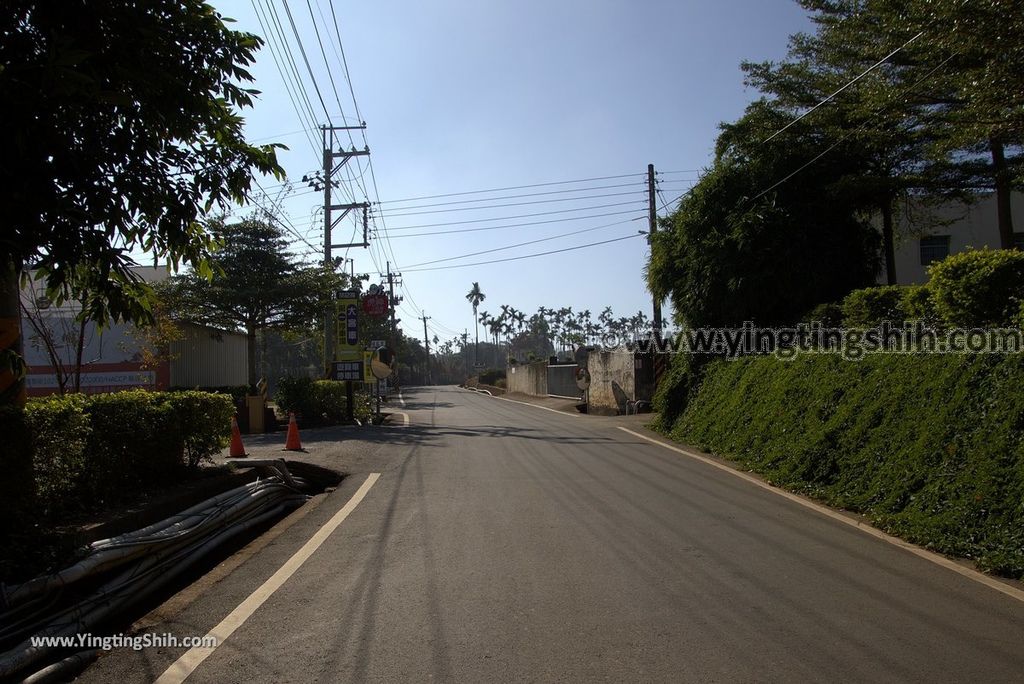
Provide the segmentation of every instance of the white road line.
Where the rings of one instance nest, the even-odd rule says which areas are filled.
[[[396,411],[393,413],[395,413],[402,416],[403,420],[403,426],[409,426],[410,422],[409,416],[408,414],[403,412]]]
[[[492,398],[500,400],[523,405],[556,413],[560,415],[575,418],[581,417],[579,414],[574,414],[527,402],[492,396]]]
[[[363,499],[380,476],[380,473],[371,473],[349,501],[267,580],[206,635],[214,638],[217,646],[204,648],[195,647],[185,653],[156,680],[156,684],[180,684],[262,605],[279,588],[298,570],[340,525]]]
[[[398,397],[399,401],[402,407],[405,408],[406,404],[405,400],[400,391],[399,390]]]
[[[712,466],[789,500],[878,539],[900,548],[928,561],[952,571],[1004,594],[1020,602],[1024,602],[1024,591],[1013,586],[958,563],[943,556],[888,534],[866,523],[839,513],[832,509],[782,489],[772,486],[752,475],[737,470],[703,455],[655,439],[621,426],[616,426],[621,430],[644,440]]]

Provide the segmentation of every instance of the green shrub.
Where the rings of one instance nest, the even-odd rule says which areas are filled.
[[[279,378],[274,395],[274,400],[279,409],[285,413],[295,413],[297,418],[308,424],[319,422],[319,413],[313,389],[314,380],[308,376],[290,377]]]
[[[837,303],[823,303],[814,307],[804,318],[804,322],[808,323],[817,322],[826,328],[838,328],[842,326],[843,312],[841,304]]]
[[[898,326],[907,319],[907,315],[903,307],[904,288],[897,286],[879,286],[854,290],[844,298],[841,305],[843,326],[850,328],[863,328],[876,327],[886,320]]]
[[[704,368],[708,362],[708,357],[684,353],[672,355],[668,369],[658,384],[653,399],[653,406],[658,415],[656,427],[667,431],[685,410],[692,396],[699,386]]]
[[[479,374],[479,383],[483,384],[496,386],[496,382],[500,379],[506,379],[506,371],[503,369],[486,369]]]
[[[854,364],[835,355],[805,354],[789,362],[765,356],[712,362],[698,391],[671,427],[671,437],[735,459],[778,484],[812,494],[838,506],[865,513],[890,532],[943,552],[978,559],[983,567],[1015,577],[1024,576],[1024,398],[1024,355],[870,355]]]
[[[331,380],[316,380],[306,377],[286,377],[279,380],[275,394],[275,402],[280,410],[285,413],[294,412],[300,424],[306,426],[329,425],[343,423],[347,418],[347,400],[345,383]],[[370,406],[371,398],[367,392],[354,392],[353,416],[362,421],[369,419],[372,414]]]
[[[85,409],[91,428],[86,450],[88,488],[96,503],[123,498],[124,493],[179,479],[186,466],[183,459],[184,441],[181,430],[173,410],[165,394],[135,390],[90,396]]]
[[[31,430],[34,454],[33,462],[34,478],[40,505],[44,514],[53,514],[69,506],[76,507],[83,495],[89,468],[86,453],[87,447],[92,431],[86,408],[89,399],[86,395],[75,394],[62,397],[56,396],[33,399],[26,405],[26,419]]]
[[[208,460],[229,443],[231,419],[235,411],[234,402],[229,394],[217,394],[199,391],[172,392],[164,395],[174,417],[177,431],[183,441],[183,454],[186,466],[195,469],[203,460]]]
[[[230,395],[233,405],[239,405],[243,403],[244,399],[249,393],[249,385],[230,385],[228,386],[200,387],[189,388],[183,387],[177,387],[169,388],[169,392],[198,391],[211,394]]]
[[[920,321],[929,327],[942,327],[942,322],[935,308],[931,288],[927,285],[912,285],[904,288],[902,306],[907,321],[914,322]]]
[[[346,388],[344,382],[329,380],[318,380],[313,385],[313,397],[316,408],[316,423],[331,424],[339,424],[347,419],[347,407]]]
[[[182,479],[188,470],[219,451],[227,443],[234,407],[229,396],[193,391],[168,393],[135,390],[110,394],[54,396],[29,400],[25,410],[25,419],[30,432],[34,456],[29,480],[37,494],[37,512],[44,517],[95,508],[100,504],[118,501],[135,492],[160,486]]]
[[[981,327],[1006,327],[1017,325],[1021,306],[1024,301],[1024,252],[1016,250],[986,250],[967,251],[950,256],[929,268],[930,286],[936,311],[945,323],[951,326],[964,328]]]
[[[0,432],[4,437],[4,444],[0,452],[0,472],[4,473],[0,479],[0,518],[3,522],[0,526],[0,548],[7,542],[6,535],[30,516],[35,505],[36,489],[33,478],[33,448],[29,422],[24,411],[14,406],[0,406]]]

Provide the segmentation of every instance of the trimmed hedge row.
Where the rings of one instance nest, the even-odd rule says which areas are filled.
[[[802,491],[838,506],[864,513],[885,530],[939,551],[976,559],[983,567],[1012,577],[1024,577],[1024,393],[1024,358],[1020,355],[871,355],[855,364],[828,354],[806,354],[788,362],[767,356],[712,361],[705,369],[702,382],[679,417],[665,426],[672,438],[736,460],[782,486]]]
[[[226,445],[234,408],[229,396],[190,391],[164,393],[135,390],[108,394],[63,396],[30,400],[23,411],[9,411],[0,415],[0,430],[17,429],[20,422],[24,424],[30,438],[18,448],[5,450],[6,457],[21,464],[31,463],[30,474],[12,480],[29,490],[34,483],[34,497],[21,497],[19,508],[28,508],[45,517],[78,510],[91,509],[124,498],[126,493],[154,487],[180,477]]]
[[[302,426],[333,425],[343,423],[347,418],[347,403],[345,383],[331,380],[314,380],[308,377],[284,377],[279,380],[274,395],[274,400],[279,409],[285,413],[294,412]],[[355,392],[354,417],[362,421],[368,421],[373,415],[370,396],[364,392]]]
[[[848,328],[865,328],[878,326],[883,320],[898,324],[909,321],[921,321],[930,326],[944,328],[1019,327],[1024,320],[1024,252],[1015,250],[973,250],[953,255],[929,267],[929,284],[910,286],[883,286],[854,290],[839,304],[822,304],[807,315],[810,322],[816,320],[834,328],[839,323]],[[836,322],[837,310],[842,320]]]

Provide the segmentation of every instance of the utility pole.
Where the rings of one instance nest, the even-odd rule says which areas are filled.
[[[369,155],[368,147],[363,150],[335,150],[335,131],[366,129],[364,123],[358,126],[322,126],[323,146],[323,170],[312,176],[303,176],[303,180],[316,190],[322,190],[324,194],[324,264],[327,269],[334,270],[335,266],[332,256],[332,250],[353,247],[367,247],[369,234],[368,227],[369,203],[332,204],[331,189],[339,186],[334,177],[352,157]],[[332,244],[332,232],[335,226],[354,209],[363,209],[363,242],[347,244]],[[324,362],[326,377],[332,378],[336,341],[335,337],[337,324],[333,301],[325,313],[324,341]],[[338,216],[334,217],[334,212],[341,212]]]
[[[431,318],[426,316],[424,311],[421,310],[423,324],[424,328],[424,342],[426,351],[427,383],[429,385],[433,385],[432,381],[430,359],[430,345],[427,327],[427,321]]]
[[[393,352],[396,350],[397,330],[397,323],[395,317],[395,309],[402,299],[401,297],[396,299],[394,292],[395,279],[401,277],[400,273],[395,274],[390,271],[390,260],[386,264],[386,274],[389,292],[390,316],[391,328],[389,345]],[[400,388],[400,380],[396,373],[396,388]]]
[[[655,168],[653,164],[648,164],[648,192],[649,214],[649,230],[648,241],[652,246],[657,229],[656,201],[655,197],[656,189]],[[662,320],[661,303],[657,296],[653,296],[653,332],[656,338],[660,339],[662,331]]]

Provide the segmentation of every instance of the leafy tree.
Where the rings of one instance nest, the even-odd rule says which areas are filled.
[[[130,252],[141,248],[173,264],[190,263],[201,269],[214,243],[200,221],[209,210],[243,200],[254,172],[281,174],[274,147],[247,144],[238,110],[251,105],[255,91],[243,87],[253,79],[247,70],[262,42],[254,35],[229,29],[221,15],[201,0],[46,2],[38,0],[7,0],[0,11],[0,128],[6,136],[5,155],[18,163],[0,165],[0,203],[4,208],[4,228],[0,246],[0,318],[17,318],[17,282],[25,265],[31,265],[46,283],[47,295],[56,305],[86,288],[92,293],[87,315],[102,324],[109,319],[152,320],[147,287],[132,274]]]
[[[215,274],[209,279],[194,272],[173,278],[160,287],[160,293],[176,316],[208,325],[244,330],[247,336],[249,357],[248,382],[253,386],[259,378],[256,343],[258,331],[303,329],[329,306],[335,291],[344,287],[343,276],[324,270],[322,266],[304,266],[297,264],[287,252],[287,243],[280,229],[262,219],[250,218],[235,224],[214,223],[214,233],[225,246],[209,258]]]
[[[794,36],[791,53],[818,74],[832,74],[845,80],[890,55],[889,61],[834,101],[832,109],[868,124],[860,137],[893,160],[910,162],[909,171],[928,171],[921,186],[911,181],[907,187],[922,187],[929,192],[975,193],[980,189],[995,192],[1002,247],[1009,248],[1013,243],[1010,194],[1024,182],[1024,40],[1024,16],[1018,3],[999,0],[799,0],[819,27],[814,36]],[[893,128],[913,145],[886,145],[886,134]],[[897,179],[909,170],[898,163],[892,167]],[[771,92],[781,92],[765,81]]]
[[[877,268],[877,234],[867,222],[857,218],[856,203],[844,190],[843,179],[860,168],[854,147],[821,159],[812,174],[804,174],[787,183],[778,183],[821,145],[812,128],[799,126],[793,137],[762,142],[787,119],[762,102],[753,104],[739,122],[724,127],[717,144],[717,158],[655,237],[646,279],[656,297],[671,297],[680,322],[693,326],[738,326],[749,320],[764,325],[791,323],[818,302],[835,300],[855,288],[871,283]]]
[[[479,363],[479,324],[477,312],[479,304],[485,300],[486,296],[482,291],[478,282],[473,281],[471,290],[464,296],[472,305],[476,331],[476,348],[474,362]]]

